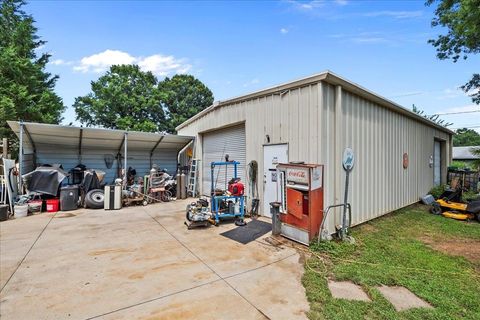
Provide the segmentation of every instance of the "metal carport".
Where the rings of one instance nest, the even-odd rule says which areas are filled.
[[[47,163],[61,163],[66,171],[81,163],[90,168],[106,171],[105,181],[112,181],[116,175],[115,168],[107,168],[105,162],[105,155],[113,155],[119,165],[122,164],[124,169],[131,166],[137,170],[137,175],[142,176],[148,173],[154,162],[162,168],[166,168],[172,173],[176,170],[178,153],[193,141],[194,137],[188,136],[183,136],[161,133],[153,133],[97,128],[81,127],[13,121],[7,122],[18,137],[20,142],[19,153],[20,172],[22,175],[34,169],[37,165]],[[123,159],[122,163],[117,159]]]

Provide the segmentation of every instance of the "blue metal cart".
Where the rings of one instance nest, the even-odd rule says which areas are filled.
[[[241,164],[237,161],[230,161],[226,162],[211,162],[211,211],[213,215],[216,226],[222,219],[231,218],[238,218],[243,221],[244,216],[245,212],[245,195],[238,196],[228,195],[215,195],[215,179],[214,174],[215,168],[221,166],[225,166],[225,169],[227,172],[228,166],[233,166],[234,172],[233,178],[238,178],[238,165]],[[233,200],[234,204],[232,209],[227,204],[228,200]],[[238,206],[239,210],[235,210],[235,206]],[[225,204],[224,205],[222,210],[221,203]]]

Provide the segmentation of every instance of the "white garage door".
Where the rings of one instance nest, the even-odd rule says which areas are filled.
[[[205,195],[210,195],[211,187],[211,162],[216,162],[225,161],[225,155],[229,154],[229,160],[240,161],[237,174],[246,186],[247,182],[245,178],[246,156],[246,149],[245,128],[244,124],[236,126],[222,129],[203,134],[203,159],[202,163],[203,169],[202,173],[203,177],[202,192]],[[225,189],[228,181],[233,177],[233,166],[228,166],[228,171],[225,170],[225,166],[215,167],[214,174],[214,184],[216,188]]]

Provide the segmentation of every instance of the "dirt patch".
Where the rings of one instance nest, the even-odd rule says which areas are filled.
[[[367,223],[366,223],[359,225],[357,228],[363,232],[373,232],[377,231],[377,228],[371,224]]]
[[[448,255],[457,256],[461,256],[474,263],[479,264],[480,262],[480,240],[464,239],[447,239],[436,241],[430,238],[422,237],[420,240],[435,250],[439,251]]]

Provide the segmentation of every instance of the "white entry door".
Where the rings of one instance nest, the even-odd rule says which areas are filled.
[[[263,209],[263,215],[271,218],[270,207],[270,203],[279,200],[277,197],[277,187],[276,183],[277,179],[276,172],[276,168],[277,164],[282,163],[288,163],[288,144],[278,144],[274,145],[264,145],[264,163],[263,167],[264,171],[264,186]]]
[[[433,166],[434,170],[434,186],[437,186],[441,184],[441,162],[442,164],[441,157],[441,145],[439,141],[435,141],[434,144],[434,162]]]

